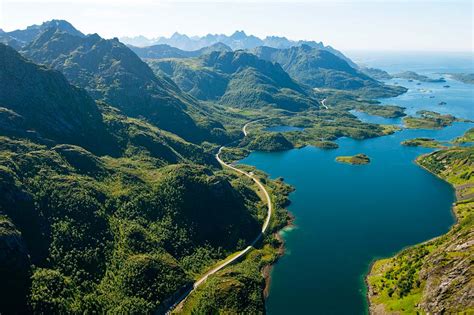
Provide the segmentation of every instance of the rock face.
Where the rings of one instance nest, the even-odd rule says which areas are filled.
[[[452,235],[453,241],[442,245],[437,252],[426,260],[433,267],[420,270],[420,278],[426,281],[423,297],[418,307],[428,313],[438,314],[446,312],[451,313],[462,312],[469,308],[474,306],[474,287],[471,282],[473,278],[473,268],[472,264],[474,239],[474,232],[471,230],[467,235],[462,230]]]

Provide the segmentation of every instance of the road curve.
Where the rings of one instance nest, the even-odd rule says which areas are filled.
[[[264,223],[262,226],[261,233],[253,240],[251,244],[230,259],[223,262],[206,273],[193,284],[192,288],[185,292],[169,310],[166,314],[169,314],[177,307],[197,288],[206,281],[208,277],[236,261],[243,256],[246,255],[261,238],[266,231],[269,225],[273,209],[270,196],[268,192],[262,183],[252,173],[248,173],[235,167],[230,164],[228,164],[221,159],[219,155],[220,155],[225,146],[221,146],[215,156],[216,160],[223,166],[239,173],[253,180],[262,191],[263,191],[267,205],[267,215]],[[245,136],[248,134],[246,130],[248,125],[257,121],[255,120],[245,124],[242,129]]]
[[[326,109],[329,109],[327,105],[325,103],[327,99],[325,98],[321,101],[321,105]]]

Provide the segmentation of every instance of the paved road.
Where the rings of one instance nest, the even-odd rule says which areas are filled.
[[[172,313],[170,312],[181,305],[184,301],[194,290],[205,282],[209,276],[213,274],[236,261],[243,256],[249,252],[257,242],[261,239],[263,235],[266,231],[269,225],[272,213],[272,205],[270,196],[268,192],[264,186],[252,173],[248,173],[233,166],[223,161],[219,156],[225,147],[223,146],[219,148],[219,149],[215,157],[218,162],[224,167],[228,168],[252,179],[257,185],[264,194],[267,205],[267,216],[261,230],[261,233],[244,249],[234,256],[223,262],[206,273],[194,283],[192,288],[191,288],[181,296],[178,300],[170,309],[167,314]],[[248,125],[257,121],[257,120],[245,124],[242,129],[245,136],[248,134],[246,130]]]

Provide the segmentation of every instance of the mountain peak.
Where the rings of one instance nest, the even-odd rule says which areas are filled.
[[[229,37],[236,40],[238,40],[243,39],[247,37],[246,33],[242,30],[240,31],[236,31]]]

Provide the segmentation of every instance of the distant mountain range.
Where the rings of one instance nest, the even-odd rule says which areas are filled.
[[[229,36],[222,34],[211,34],[201,37],[195,36],[191,37],[176,32],[170,37],[161,37],[150,39],[143,36],[131,37],[123,37],[119,40],[127,44],[139,47],[150,46],[160,44],[164,44],[184,50],[191,51],[196,50],[219,43],[222,43],[228,46],[233,50],[244,49],[253,49],[260,46],[266,46],[279,49],[284,49],[296,46],[306,45],[318,49],[326,50],[347,61],[353,68],[358,66],[342,53],[330,46],[326,46],[321,42],[301,40],[290,40],[285,37],[275,36],[268,36],[262,39],[253,35],[248,35],[243,31],[237,31]]]

